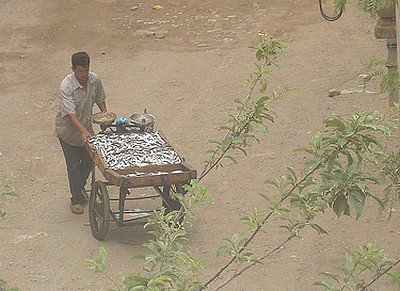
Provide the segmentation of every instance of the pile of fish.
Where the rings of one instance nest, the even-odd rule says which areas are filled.
[[[182,162],[179,156],[161,136],[159,132],[155,132],[149,133],[145,132],[143,133],[117,134],[99,134],[91,138],[89,142],[93,147],[100,151],[102,157],[106,162],[110,169],[117,170],[133,167],[141,167],[150,165],[173,164]]]

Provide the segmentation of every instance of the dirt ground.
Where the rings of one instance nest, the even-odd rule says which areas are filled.
[[[383,94],[358,93],[328,98],[328,89],[357,90],[361,83],[356,70],[372,59],[386,57],[385,41],[376,40],[373,35],[374,21],[351,6],[339,21],[330,24],[320,17],[316,0],[294,1],[290,0],[162,1],[158,2],[123,0],[28,0],[22,1],[0,0],[0,177],[15,176],[14,184],[21,197],[5,203],[8,214],[0,223],[0,277],[23,290],[106,290],[112,287],[111,282],[83,267],[85,259],[96,258],[98,246],[104,246],[108,251],[109,274],[115,278],[142,270],[141,263],[130,257],[145,250],[141,245],[150,238],[140,225],[127,228],[111,227],[107,241],[99,242],[92,237],[86,213],[81,216],[71,214],[68,207],[69,199],[65,165],[59,143],[53,134],[59,84],[63,77],[70,72],[70,55],[77,50],[88,50],[92,59],[92,70],[100,75],[105,86],[109,110],[123,116],[146,109],[156,117],[156,129],[162,130],[175,148],[189,163],[200,171],[209,139],[222,138],[218,128],[226,119],[234,99],[244,96],[248,89],[247,78],[253,70],[254,52],[247,47],[255,43],[258,30],[268,32],[287,45],[287,52],[281,61],[283,68],[273,75],[272,83],[302,88],[300,92],[291,93],[270,105],[278,115],[268,137],[262,137],[260,143],[251,146],[248,157],[239,157],[239,165],[231,165],[210,174],[206,182],[218,186],[213,190],[214,203],[197,209],[197,222],[189,230],[190,246],[195,256],[202,259],[206,267],[203,276],[207,278],[222,266],[227,258],[216,258],[216,250],[224,238],[244,228],[240,221],[243,212],[255,205],[263,205],[259,193],[268,193],[264,180],[284,174],[285,164],[299,165],[301,160],[291,152],[295,148],[307,144],[312,132],[322,128],[322,120],[334,114],[348,116],[357,110],[389,110],[387,98]],[[309,231],[263,264],[256,267],[225,289],[230,290],[313,290],[312,283],[319,278],[319,271],[333,271],[341,261],[344,247],[353,247],[375,240],[393,257],[399,257],[400,218],[397,212],[388,224],[376,221],[376,207],[371,204],[359,221],[326,213],[317,222],[330,232],[324,237]],[[260,251],[272,249],[285,233],[272,227],[253,249]],[[153,4],[160,4],[164,9],[152,10]],[[391,290],[381,283],[376,290]]]

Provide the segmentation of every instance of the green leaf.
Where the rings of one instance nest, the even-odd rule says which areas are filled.
[[[132,257],[133,259],[137,259],[144,260],[146,256],[145,254],[141,253],[136,253],[138,254],[134,254]]]
[[[259,92],[261,93],[265,92],[265,91],[267,88],[268,84],[267,83],[263,83],[260,85]]]
[[[383,143],[376,137],[369,135],[365,136],[364,135],[364,140],[370,143],[372,143],[379,147],[383,149],[384,147]]]
[[[301,147],[296,149],[293,151],[298,152],[306,152],[314,156],[316,156],[316,152],[312,149],[308,147]]]
[[[341,132],[342,132],[346,129],[346,125],[338,118],[330,118],[326,120],[325,119],[325,123],[326,127],[332,127],[337,128],[335,129]]]
[[[383,210],[385,207],[385,203],[372,191],[368,191],[368,195],[372,197],[380,206]]]
[[[316,230],[319,235],[322,234],[328,234],[328,232],[318,225],[316,224],[310,224],[311,227]]]
[[[223,158],[226,158],[230,160],[235,164],[238,164],[238,161],[234,158],[231,156],[227,155]]]
[[[271,98],[268,96],[263,96],[261,97],[257,100],[258,105],[259,104],[263,104],[268,100]]]
[[[338,145],[339,145],[340,148],[343,148],[346,143],[346,139],[340,136],[336,139]]]
[[[104,262],[107,257],[107,252],[105,248],[103,247],[99,247],[99,258],[101,262]]]
[[[347,158],[347,164],[349,165],[353,165],[354,161],[350,153],[346,151],[345,154]]]
[[[232,129],[232,127],[226,126],[220,126],[220,129],[223,130],[231,131]]]
[[[321,274],[330,278],[334,280],[338,283],[340,283],[338,279],[337,280],[337,275],[334,274],[329,272],[322,272]]]
[[[312,144],[313,144],[315,148],[320,149],[322,140],[323,138],[323,134],[321,132],[317,132],[313,135],[312,140]]]
[[[257,50],[256,55],[257,60],[260,61],[263,55],[263,54],[262,50],[258,49],[260,50]],[[257,48],[255,47],[250,47],[253,48]]]
[[[123,280],[123,284],[125,288],[126,287],[127,290],[142,290],[140,289],[132,289],[135,287],[142,287],[140,288],[146,287],[149,280],[149,279],[142,276],[136,275],[130,275]]]
[[[5,185],[3,189],[1,190],[0,195],[11,197],[18,197],[19,195],[18,191],[17,193],[14,187],[9,185]]]
[[[85,260],[84,268],[85,267],[87,269],[95,269],[96,267],[96,265],[94,261],[92,260]]]
[[[221,142],[216,140],[209,140],[208,142],[212,144],[222,145],[221,144]]]
[[[346,204],[346,207],[343,213],[345,215],[350,216],[350,208],[349,204]]]
[[[261,49],[260,45],[252,45],[248,47],[252,49],[257,49],[257,50]]]
[[[171,281],[171,278],[167,276],[162,276],[149,280],[149,282],[147,284],[150,286],[155,286],[159,287],[166,286],[169,281]]]
[[[226,246],[227,245],[223,245],[219,247],[217,251],[217,257],[221,256],[223,254],[231,254],[232,252],[233,251]]]
[[[345,210],[347,205],[347,201],[346,197],[342,194],[340,194],[335,200],[333,203],[333,209],[337,216],[339,217]]]
[[[262,193],[260,194],[265,200],[270,201],[271,201],[271,198],[269,197],[265,194]]]
[[[286,166],[286,168],[291,174],[294,179],[294,183],[295,181],[296,183],[297,179],[296,173],[293,167],[291,166]]]
[[[217,153],[217,151],[212,149],[208,149],[205,153],[206,154],[213,154]],[[202,161],[205,163],[206,163],[209,161],[207,160]]]
[[[236,103],[243,105],[244,103],[244,101],[243,100],[239,98],[235,98],[234,101]]]
[[[351,208],[351,209],[356,215],[356,219],[358,219],[360,217],[364,207],[365,201],[365,194],[361,191],[357,189],[351,189],[348,191],[349,195],[349,204]]]
[[[277,181],[275,180],[267,179],[269,180],[265,180],[264,183],[267,184],[275,186],[277,188],[279,188],[279,185]]]
[[[313,286],[321,286],[326,288],[326,290],[333,290],[333,287],[329,282],[325,281],[324,281],[320,280],[322,281],[317,281],[313,283]]]
[[[315,201],[314,202],[315,206],[317,206],[321,208],[322,209],[326,209],[328,207],[328,203],[324,200],[323,199],[319,199]]]
[[[236,147],[235,149],[239,150],[246,156],[247,156],[247,152],[242,148],[240,147]]]
[[[268,130],[267,125],[266,127],[263,123],[259,123],[258,125],[258,129],[261,134],[265,134],[264,135],[268,133]]]

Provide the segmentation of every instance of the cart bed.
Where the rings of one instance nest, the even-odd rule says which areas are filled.
[[[197,174],[196,170],[184,162],[172,164],[160,164],[144,166],[137,166],[116,170],[110,169],[100,153],[100,151],[87,142],[86,147],[95,164],[99,169],[106,180],[112,184],[118,186],[123,186],[129,188],[152,186],[163,186],[167,184],[177,184],[184,183],[196,178]],[[170,149],[174,150],[168,142],[167,142]],[[161,136],[166,140],[165,135]]]

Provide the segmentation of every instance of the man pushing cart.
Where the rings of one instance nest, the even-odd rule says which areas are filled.
[[[75,214],[84,214],[84,204],[89,203],[89,218],[93,235],[97,240],[104,240],[108,233],[110,221],[115,220],[119,226],[132,221],[150,216],[152,211],[143,211],[137,208],[126,209],[126,201],[160,198],[164,207],[167,211],[180,209],[181,205],[172,193],[184,193],[183,185],[188,184],[190,180],[196,178],[196,171],[181,158],[167,140],[163,133],[159,131],[154,131],[155,118],[147,112],[129,115],[129,119],[124,117],[116,119],[116,115],[107,111],[104,90],[100,79],[96,74],[89,71],[90,57],[84,52],[79,52],[72,55],[72,68],[73,72],[64,79],[60,88],[60,109],[56,117],[56,134],[60,141],[66,161],[71,199],[70,209]],[[152,187],[155,191],[155,195],[129,197],[131,188]],[[92,171],[92,177],[89,201],[87,201],[84,189],[87,179]],[[118,197],[110,197],[107,187],[118,187]],[[92,127],[92,123],[100,124],[101,132],[95,135]],[[105,179],[96,181],[96,173],[93,163]],[[98,106],[101,112],[92,115],[94,103]],[[117,202],[118,206],[114,207],[110,202]]]

